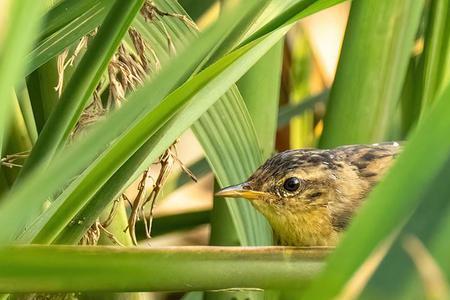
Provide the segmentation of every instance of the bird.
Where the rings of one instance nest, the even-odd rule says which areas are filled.
[[[226,187],[217,192],[217,196],[229,198],[244,198],[250,201],[255,208],[266,217],[273,230],[275,244],[283,246],[336,246],[347,228],[353,217],[372,189],[383,177],[403,148],[402,144],[397,142],[387,142],[375,144],[342,146],[334,149],[302,149],[288,150],[274,155],[255,171],[245,182],[235,185]]]

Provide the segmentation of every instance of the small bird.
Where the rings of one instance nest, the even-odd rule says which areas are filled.
[[[251,201],[252,205],[266,217],[273,229],[276,243],[280,245],[291,246],[335,246],[356,211],[373,187],[383,176],[402,149],[401,145],[396,142],[367,145],[350,145],[328,150],[309,149],[289,150],[276,154],[255,171],[246,182],[222,189],[216,195],[225,197],[238,198],[245,198]]]

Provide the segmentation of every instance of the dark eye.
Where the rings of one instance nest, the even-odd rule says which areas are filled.
[[[299,189],[300,185],[300,180],[296,177],[291,177],[287,179],[286,179],[283,185],[284,189],[290,192],[293,192]]]

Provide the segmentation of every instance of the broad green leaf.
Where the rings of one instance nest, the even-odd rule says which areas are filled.
[[[286,29],[282,28],[267,38],[233,52],[192,79],[169,95],[163,102],[150,112],[144,114],[121,138],[116,141],[114,146],[109,149],[89,167],[89,172],[81,176],[79,184],[71,191],[67,198],[37,236],[34,242],[41,243],[51,242],[57,236],[67,223],[85,203],[80,203],[80,199],[89,199],[86,195],[93,195],[114,173],[136,151],[150,138],[157,134],[161,127],[175,117],[177,113],[184,112],[182,123],[179,119],[175,128],[178,132],[165,132],[164,137],[165,147],[158,153],[153,152],[152,161],[166,148],[222,95],[259,57],[285,33]],[[110,122],[115,121],[116,117],[125,113],[123,108],[116,114],[111,116]],[[140,100],[129,99],[129,103]],[[170,136],[175,133],[174,137]]]
[[[201,118],[194,128],[207,154],[207,158],[213,166],[212,168],[219,180],[220,186],[234,184],[247,178],[263,161],[257,142],[251,147],[253,155],[260,155],[248,166],[237,162],[242,160],[243,154],[236,153],[234,144],[245,147],[251,143],[249,139],[242,135],[245,129],[229,130],[231,128],[245,124],[252,126],[245,108],[231,97],[230,101],[224,102],[226,106],[234,105],[243,107],[237,111],[244,112],[238,120],[232,118],[237,115],[229,112],[234,110],[230,108],[217,109],[217,105]],[[292,1],[288,3],[280,1],[271,3],[261,17],[262,21],[251,29],[247,35],[256,31],[256,33],[247,38],[243,44],[247,43],[253,39],[282,25],[289,24],[318,10],[325,8],[341,1],[320,1],[311,5],[312,1]],[[245,245],[261,245],[271,243],[270,231],[266,221],[260,216],[250,218],[247,214],[254,215],[254,211],[246,200],[230,200],[228,204],[241,242]],[[238,132],[232,142],[228,137],[232,132]],[[246,223],[245,220],[254,219],[258,224]],[[283,9],[291,4],[290,10],[284,14]],[[222,115],[227,115],[231,118],[216,118]],[[227,150],[220,148],[229,148]]]
[[[88,10],[94,6],[99,4],[108,9],[100,9],[103,10],[103,17],[105,16],[107,11],[115,1],[111,0],[80,0],[76,1],[70,0],[62,0],[55,4],[53,0],[50,0],[45,2],[47,2],[50,9],[44,17],[44,23],[40,31],[40,39],[42,40],[48,37],[57,31],[66,26],[74,20],[78,18]]]
[[[128,249],[117,247],[56,246],[18,246],[14,247],[0,248],[0,292],[62,292],[85,291],[123,292],[142,291],[187,291],[235,288],[300,288],[316,276],[323,266],[323,259],[329,251],[324,249],[218,247],[179,247]]]
[[[237,79],[267,48],[284,34],[285,29],[281,29],[265,39],[256,42],[248,47],[242,48],[223,59],[220,64],[216,64],[181,88],[174,92],[155,109],[151,111],[153,105],[145,100],[151,98],[156,101],[162,97],[165,89],[173,84],[174,74],[183,75],[182,69],[187,70],[194,65],[197,60],[192,58],[188,60],[182,55],[164,70],[149,84],[138,90],[120,110],[111,114],[107,121],[99,123],[86,137],[65,151],[52,165],[47,171],[40,169],[35,174],[43,173],[55,179],[50,182],[42,181],[43,178],[38,175],[33,176],[33,180],[28,180],[24,188],[17,188],[14,194],[9,197],[8,202],[3,202],[1,213],[10,213],[19,209],[22,201],[27,201],[31,211],[17,213],[18,217],[13,220],[6,218],[2,220],[6,223],[4,227],[10,230],[2,231],[2,240],[5,241],[19,229],[22,222],[26,221],[25,216],[32,211],[33,204],[39,206],[40,201],[81,171],[106,147],[110,146],[105,153],[89,167],[89,176],[82,176],[85,185],[78,185],[77,193],[72,192],[70,196],[71,200],[64,203],[64,209],[60,209],[59,213],[64,213],[64,220],[70,219],[77,212],[74,205],[81,208],[85,203],[79,203],[79,199],[90,199],[85,195],[92,195],[127,159],[168,121],[179,112],[184,109],[182,105],[188,103],[192,96],[196,95],[190,103],[194,106],[182,116],[188,122],[179,122],[175,128],[179,131],[172,136],[165,136],[166,148],[180,134],[186,129],[180,126],[188,126],[208,108],[208,100],[210,105],[223,93],[227,83]],[[186,55],[200,58],[204,57],[200,45],[207,51],[231,26],[232,18],[226,18],[223,23],[220,23],[205,34],[203,42],[196,47],[197,52],[190,52]],[[246,2],[239,12],[244,15],[251,9],[250,5]],[[52,226],[48,222],[46,228],[57,234],[61,228]],[[112,147],[111,142],[116,136],[121,136]],[[32,193],[34,202],[30,203],[28,193]],[[220,74],[224,81],[222,82],[215,77]],[[51,235],[44,235],[46,240],[52,239]],[[58,222],[58,218],[54,218],[53,222]],[[110,163],[99,163],[106,160]],[[134,125],[128,129],[130,124]]]
[[[109,202],[120,195],[121,191],[140,175],[144,168],[151,164],[157,156],[165,150],[170,144],[166,144],[172,141],[185,130],[184,126],[178,129],[177,124],[183,123],[182,119],[175,118],[171,121],[142,147],[101,189],[90,203],[77,217],[78,220],[83,220],[82,226],[70,226],[58,239],[58,243],[70,243],[76,242],[76,238],[80,237],[96,217],[101,209]],[[192,29],[186,27],[186,25],[181,23],[182,26],[174,27],[185,32],[185,40],[180,39],[179,41],[175,38],[172,40],[176,49],[183,48],[184,44],[193,39],[193,34]],[[156,37],[155,32],[156,29],[152,27],[146,27],[141,24],[142,28],[149,31],[147,37],[157,49],[163,47]],[[166,11],[174,11],[177,13],[183,13],[170,1],[159,1],[158,4],[160,8]],[[259,9],[259,6],[255,6],[255,8],[245,15],[245,18],[250,18],[254,15],[254,11]],[[228,29],[235,31],[240,31],[238,24],[236,23]],[[211,43],[211,48],[217,47],[217,44]],[[198,45],[195,50],[199,52]],[[227,42],[224,38],[222,43]],[[166,132],[170,130],[170,135]],[[180,24],[180,20],[176,20]]]
[[[38,165],[46,166],[53,157],[58,149],[64,146],[65,142],[80,116],[87,102],[91,96],[108,64],[120,43],[129,26],[145,0],[138,0],[140,1],[128,2],[117,1],[111,9],[93,41],[86,53],[81,60],[70,81],[64,90],[60,100],[52,111],[51,115],[45,124],[31,152],[22,169],[20,176],[22,177]]]
[[[344,144],[376,142],[385,139],[398,102],[414,40],[418,27],[425,1],[408,0],[394,1],[383,0],[381,1],[356,1],[352,3],[349,20],[335,80],[330,93],[330,97],[324,122],[324,130],[320,143],[320,147],[332,147]]]
[[[29,54],[26,56],[27,66],[27,75],[76,42],[82,37],[92,31],[102,23],[106,15],[114,2],[113,0],[65,0],[60,3],[49,11],[45,17],[46,21],[40,33],[40,39]]]
[[[271,156],[274,150],[278,113],[279,100],[281,77],[281,73],[283,50],[283,41],[281,41],[256,64],[249,71],[237,84],[248,109],[262,147],[261,151],[264,160]]]
[[[204,148],[206,157],[221,187],[227,186],[246,179],[257,167],[263,160],[262,156],[252,123],[244,103],[237,89],[233,88],[231,92],[224,95],[220,102],[216,104],[214,108],[205,113],[193,127],[194,132]],[[270,230],[265,220],[250,205],[245,199],[232,199],[227,202],[233,222],[234,222],[239,240],[242,245],[266,245],[271,243]],[[248,132],[254,133],[249,136]]]
[[[4,136],[6,131],[13,99],[12,95],[15,86],[18,82],[25,69],[25,62],[23,58],[31,46],[35,36],[36,32],[39,27],[39,19],[42,8],[41,4],[31,0],[17,1],[2,1],[2,22],[0,25],[0,116],[0,149],[2,149]],[[33,7],[32,11],[29,7]]]
[[[422,56],[423,61],[420,69],[421,79],[420,83],[422,88],[422,104],[424,113],[431,106],[433,101],[441,90],[447,84],[450,77],[448,77],[450,65],[450,39],[449,35],[450,25],[450,0],[434,0],[430,2],[430,8],[424,42],[424,48]]]
[[[338,296],[342,289],[354,273],[380,243],[395,231],[402,227],[411,216],[423,200],[433,201],[433,198],[429,199],[424,194],[433,182],[450,156],[450,140],[441,138],[450,134],[450,120],[447,116],[450,112],[450,86],[449,84],[436,103],[434,107],[411,136],[403,152],[385,178],[374,190],[370,195],[352,223],[342,242],[330,258],[326,269],[304,295],[303,299],[328,299]]]

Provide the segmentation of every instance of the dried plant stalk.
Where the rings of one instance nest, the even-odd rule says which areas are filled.
[[[142,85],[151,72],[160,70],[160,62],[155,51],[135,28],[129,27],[128,33],[132,42],[132,52],[122,43],[112,58],[107,68],[108,88],[108,97],[105,104],[102,100],[101,95],[104,91],[105,81],[100,82],[93,94],[92,100],[82,113],[79,120],[71,134],[71,142],[89,126],[107,114],[109,110],[119,108],[129,92]],[[142,217],[145,222],[146,234],[150,238],[154,203],[176,162],[178,162],[183,170],[196,180],[192,173],[176,157],[175,143],[162,154],[157,163],[162,167],[147,196],[147,183],[149,169],[147,168],[142,175],[139,183],[136,197],[130,202],[124,193],[117,201],[128,201],[132,209],[130,214],[127,228],[134,244],[137,244],[135,231],[136,221]],[[197,25],[184,15],[162,11],[151,1],[146,1],[140,11],[145,20],[154,24],[167,39],[169,53],[175,53],[176,49],[168,31],[161,19],[165,17],[173,17],[179,19],[187,26],[197,29]],[[55,89],[59,96],[63,93],[64,73],[68,67],[73,65],[75,59],[83,49],[87,48],[90,36],[95,36],[95,32],[82,38],[71,55],[68,48],[58,56],[58,83]],[[98,220],[94,223],[80,242],[82,244],[97,244],[100,234],[105,233],[115,244],[120,244],[111,232],[106,229],[114,216],[116,207],[114,204],[108,220],[102,223]],[[144,207],[148,207],[148,213],[146,217]],[[5,163],[13,164],[15,162],[5,160]],[[155,70],[151,69],[152,64]]]
[[[408,235],[403,239],[403,248],[408,253],[415,265],[420,277],[425,290],[426,298],[429,299],[450,299],[450,292],[449,285],[443,271],[428,250],[416,236]]]
[[[137,220],[141,217],[143,219],[147,238],[151,238],[151,232],[153,216],[153,210],[156,200],[173,169],[175,163],[179,164],[183,171],[187,173],[195,183],[197,180],[193,173],[184,166],[182,162],[178,159],[176,149],[176,141],[162,154],[156,163],[160,165],[160,168],[158,176],[152,186],[150,193],[146,197],[146,184],[148,176],[148,168],[144,173],[138,186],[138,192],[133,202],[129,201],[132,211],[129,218],[128,225],[130,236],[134,244],[137,244],[135,229]]]
[[[59,97],[61,97],[62,92],[64,84],[64,72],[69,66],[72,67],[75,60],[84,48],[85,50],[88,44],[89,38],[95,35],[98,29],[95,29],[92,33],[81,38],[79,42],[76,46],[71,56],[69,58],[69,48],[66,48],[59,56],[58,54],[57,62],[58,82],[55,88],[56,93],[57,92]]]
[[[18,153],[6,155],[5,157],[1,158],[0,159],[0,165],[11,168],[16,167],[22,167],[22,163],[18,163],[18,161],[24,161],[28,156],[30,152],[28,149],[27,151],[23,151]]]

